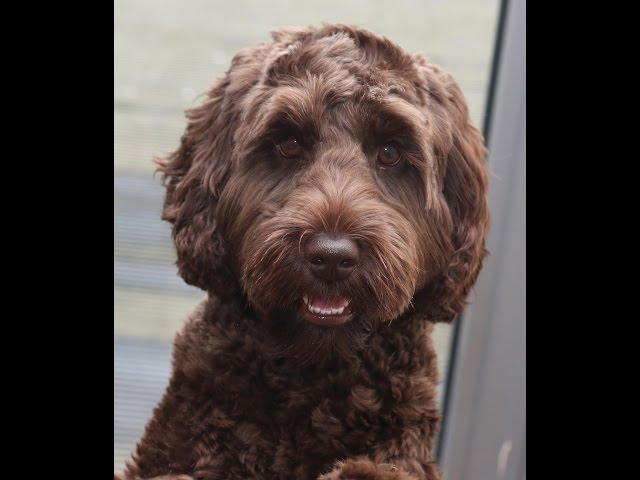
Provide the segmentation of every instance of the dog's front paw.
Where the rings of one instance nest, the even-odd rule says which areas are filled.
[[[171,474],[173,475],[165,475],[157,477],[153,477],[153,478],[149,480],[196,480],[194,477],[187,475],[182,474],[178,475]]]
[[[191,476],[182,474],[170,474],[166,475],[158,476],[147,479],[146,480],[195,480],[195,478]],[[139,477],[124,476],[124,474],[119,474],[114,475],[114,480],[145,480]]]
[[[365,459],[359,459],[357,460],[348,460],[344,462],[338,462],[332,471],[319,477],[318,480],[418,480],[415,476],[409,474],[400,468],[394,465],[385,463],[377,464]]]

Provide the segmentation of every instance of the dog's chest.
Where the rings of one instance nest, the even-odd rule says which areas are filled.
[[[249,391],[244,394],[233,395],[234,401],[226,404],[234,425],[224,429],[225,447],[234,452],[234,460],[243,463],[235,466],[254,476],[269,478],[289,472],[281,478],[312,478],[329,469],[334,462],[342,458],[367,454],[403,435],[407,420],[405,410],[401,407],[413,401],[407,394],[409,385],[417,382],[413,375],[398,371],[389,375],[388,365],[377,364],[378,368],[367,369],[361,365],[357,373],[348,369],[310,378],[282,373],[267,369],[255,372],[249,383]],[[421,397],[424,402],[413,407],[417,413],[414,419],[417,424],[426,423],[429,402],[422,391]],[[222,432],[211,432],[220,440]]]
[[[198,390],[184,395],[192,401],[191,408],[184,410],[194,444],[215,452],[210,468],[232,473],[238,478],[316,478],[319,473],[326,472],[339,459],[371,454],[391,444],[401,445],[403,437],[423,438],[426,445],[433,434],[434,419],[438,418],[435,406],[435,358],[429,348],[414,348],[427,343],[408,341],[409,335],[385,335],[371,339],[369,349],[352,362],[304,368],[289,360],[280,363],[266,360],[256,350],[247,348],[241,354],[232,347],[236,342],[227,342],[227,347],[208,351],[207,369],[199,370],[198,378],[190,377],[185,384]]]

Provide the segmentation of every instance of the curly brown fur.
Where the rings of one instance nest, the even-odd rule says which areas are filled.
[[[463,94],[450,76],[420,56],[410,56],[388,40],[345,24],[275,31],[272,43],[239,52],[224,78],[215,83],[203,104],[188,112],[188,125],[178,150],[160,163],[167,191],[163,218],[172,223],[180,274],[189,283],[207,291],[209,295],[176,338],[171,382],[123,476],[127,479],[185,474],[198,479],[439,479],[432,457],[433,441],[440,419],[436,404],[437,367],[431,336],[434,321],[450,321],[459,314],[481,268],[487,223],[485,155],[481,134],[470,122]],[[345,238],[360,252],[355,266],[345,278],[319,278],[305,257],[310,240],[321,233]],[[332,327],[309,322],[302,297],[350,299],[348,321]],[[401,153],[400,162],[392,167],[378,161],[381,150],[390,144]],[[293,137],[302,148],[293,156],[282,154],[282,144]]]

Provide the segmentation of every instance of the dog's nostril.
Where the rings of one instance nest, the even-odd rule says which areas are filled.
[[[359,260],[360,253],[358,245],[355,241],[345,236],[339,235],[316,234],[309,239],[305,246],[305,258],[312,273],[318,278],[329,281],[341,280],[347,278],[353,271]]]

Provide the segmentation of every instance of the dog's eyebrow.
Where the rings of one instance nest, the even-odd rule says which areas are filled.
[[[277,89],[272,96],[267,99],[261,106],[257,113],[257,118],[256,131],[263,135],[271,131],[284,128],[306,133],[311,134],[315,132],[313,120],[313,114],[318,115],[318,109],[303,89],[291,87],[286,87]]]
[[[422,112],[412,104],[400,97],[394,96],[387,96],[381,99],[376,99],[373,103],[379,114],[384,120],[400,123],[398,125],[408,131],[413,138],[419,138],[423,135],[427,122],[426,118]]]

